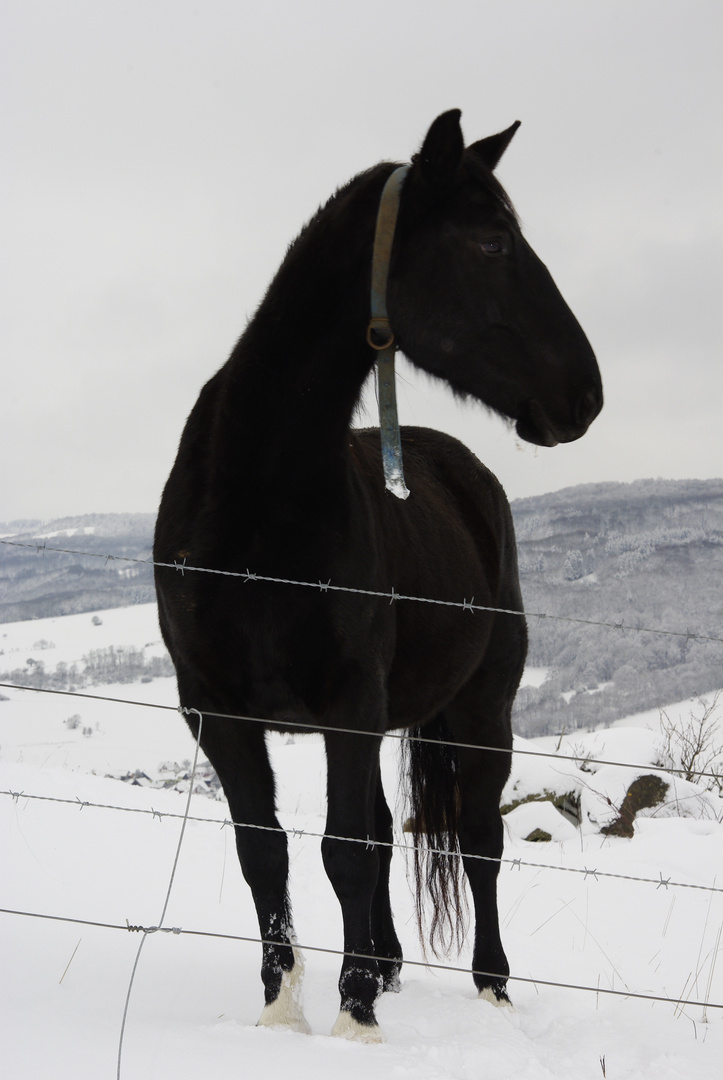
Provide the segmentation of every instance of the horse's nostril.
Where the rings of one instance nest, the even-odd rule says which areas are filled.
[[[584,394],[580,399],[576,408],[575,417],[577,423],[581,426],[588,426],[595,418],[598,414],[602,406],[602,394],[592,388]]]

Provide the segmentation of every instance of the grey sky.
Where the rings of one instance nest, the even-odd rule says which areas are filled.
[[[461,436],[496,473],[512,498],[588,481],[723,475],[721,339],[721,38],[723,7],[717,0],[507,0],[501,4],[478,0],[307,0],[303,3],[231,0],[5,0],[2,32],[3,166],[2,396],[0,520],[100,511],[154,510],[186,416],[201,386],[226,358],[295,233],[338,185],[381,158],[408,160],[438,112],[460,106],[468,142],[522,120],[523,124],[498,170],[523,219],[526,235],[555,278],[596,348],[606,391],[606,407],[583,441],[551,450],[520,446],[512,430],[477,406],[459,406],[447,391],[402,366],[399,392],[401,419],[438,427]]]

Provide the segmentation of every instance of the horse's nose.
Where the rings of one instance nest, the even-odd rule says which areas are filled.
[[[586,429],[601,411],[603,402],[602,390],[597,388],[588,390],[579,400],[575,412],[575,419],[577,424],[582,428]]]

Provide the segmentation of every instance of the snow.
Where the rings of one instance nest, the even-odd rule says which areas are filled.
[[[520,685],[522,687],[538,687],[542,685],[547,677],[549,670],[548,668],[543,668],[527,667],[524,672]]]
[[[94,612],[0,624],[0,669],[14,668],[24,663],[28,657],[44,662],[48,670],[60,662],[79,663],[84,655],[94,649],[123,646],[149,647],[148,656],[159,655],[164,651],[159,628],[156,607],[153,603]]]
[[[96,531],[96,526],[85,526],[83,527],[73,527],[43,532],[32,532],[30,535],[35,539],[52,539],[60,537],[65,538],[71,538],[77,535],[82,536],[93,535]],[[6,536],[27,535],[24,533],[10,533],[2,535]]]
[[[258,931],[251,898],[239,869],[225,803],[193,795],[186,830],[164,925],[184,932],[148,935],[140,958],[126,1022],[121,1077],[136,1080],[207,1075],[253,1077],[282,1070],[299,1078],[413,1078],[531,1080],[604,1076],[622,1080],[713,1080],[723,1056],[723,1010],[684,1004],[686,999],[723,1003],[723,962],[715,963],[723,914],[723,893],[672,885],[713,886],[723,864],[723,801],[670,773],[660,773],[677,794],[636,820],[632,840],[601,836],[600,823],[611,818],[631,778],[645,773],[660,758],[660,718],[651,712],[602,731],[515,742],[520,750],[549,752],[551,758],[517,755],[503,801],[513,802],[546,791],[579,794],[583,820],[577,828],[548,802],[525,802],[505,816],[505,851],[499,886],[501,928],[513,973],[525,980],[510,982],[514,1009],[497,1009],[478,999],[468,973],[406,964],[401,993],[384,995],[376,1009],[385,1043],[365,1046],[329,1036],[338,1014],[338,957],[314,949],[341,948],[340,910],[321,866],[318,837],[324,825],[324,757],[320,737],[270,738],[282,824],[290,830],[291,890],[297,932],[305,957],[304,1010],[312,1035],[256,1026],[263,1007],[258,944],[194,935],[189,930],[256,938]],[[176,792],[134,786],[106,776],[136,769],[158,776],[160,763],[192,758],[194,742],[176,711],[3,689],[0,714],[0,826],[3,868],[0,901],[3,908],[118,925],[157,925],[167,891],[186,800]],[[0,1075],[85,1079],[115,1075],[121,1019],[140,936],[125,930],[1,914]],[[0,626],[3,669],[20,666],[30,655],[47,664],[76,661],[94,647],[160,645],[154,607],[149,605],[102,612],[96,627],[90,614]],[[422,961],[402,852],[395,853],[392,875],[393,905],[406,959]],[[148,684],[90,687],[88,693],[175,706],[173,679],[157,679]],[[547,986],[544,981],[684,999],[682,1006]],[[388,792],[396,787],[396,742],[388,739],[382,763]],[[686,716],[696,703],[684,702],[666,709],[671,718]],[[524,840],[538,827],[554,835],[549,844]],[[459,968],[470,964],[466,951],[442,962]],[[640,769],[598,764],[590,758],[633,763]],[[82,726],[70,730],[66,718],[81,713]]]
[[[524,840],[537,829],[542,830],[549,834],[552,841],[561,842],[574,840],[576,836],[576,830],[572,824],[564,818],[550,801],[538,803],[527,803],[517,807],[505,815],[505,825],[508,836]]]

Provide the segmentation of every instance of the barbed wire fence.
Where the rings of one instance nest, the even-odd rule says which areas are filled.
[[[105,810],[149,816],[160,821],[165,818],[219,826],[287,834],[297,838],[306,837],[320,840],[325,839],[340,840],[365,846],[382,847],[411,854],[419,850],[412,844],[344,836],[292,826],[274,826],[194,815],[189,815],[157,810],[153,808],[130,807],[106,803],[97,803],[77,797],[70,799],[12,790],[0,790],[0,796],[9,797],[17,804],[21,799],[76,807],[80,810],[89,809]],[[669,887],[696,890],[712,893],[723,893],[723,887],[675,880],[670,873],[666,877],[661,870],[657,879],[600,870],[594,867],[574,867],[515,858],[497,857],[444,849],[429,848],[430,853],[458,859],[469,859],[496,863],[500,866],[509,865],[510,869],[528,868],[574,874],[600,881],[605,878],[654,885],[656,889]],[[189,786],[193,794],[197,794],[190,780]]]
[[[318,590],[323,593],[338,592],[362,595],[388,600],[390,604],[401,601],[421,603],[455,608],[472,613],[483,612],[514,615],[525,618],[545,619],[582,625],[603,627],[620,631],[630,631],[692,640],[713,642],[723,645],[723,635],[704,634],[688,629],[682,630],[626,624],[623,620],[612,622],[541,612],[522,611],[494,606],[476,604],[472,595],[470,599],[454,600],[425,597],[398,593],[393,587],[389,590],[374,590],[320,581],[315,582],[257,574],[251,570],[237,571],[196,566],[188,564],[186,559],[172,563],[134,557],[64,548],[49,545],[45,542],[41,544],[0,538],[0,544],[33,550],[39,555],[50,552],[102,559],[106,566],[112,562],[125,562],[157,568],[171,569],[181,573],[200,573],[239,579],[248,582],[257,582],[288,585]]]
[[[405,742],[417,742],[460,749],[469,749],[510,755],[550,759],[559,762],[576,763],[582,759],[580,753],[567,755],[558,752],[533,750],[515,746],[511,748],[441,739],[433,739],[406,732],[386,731],[383,738]],[[194,713],[198,710],[146,701],[44,687],[40,687],[0,681],[0,688],[11,689],[58,696],[148,708],[185,714]],[[320,734],[331,732],[358,735],[378,739],[379,733],[362,729],[326,725],[285,719],[283,723],[283,729],[292,729],[302,734]],[[585,764],[650,770],[684,776],[689,770],[672,766],[624,762],[584,755]],[[282,722],[241,714],[225,713],[204,709],[204,716],[261,725],[270,729]],[[705,778],[718,779],[718,773],[695,769],[695,775]]]
[[[100,695],[0,682],[3,688],[102,701],[112,701],[122,705],[177,711],[186,715],[195,714],[200,718],[184,814],[161,812],[152,809],[135,808],[7,790],[0,793],[17,803],[21,799],[76,805],[81,809],[90,808],[150,815],[160,820],[164,817],[180,819],[181,825],[161,916],[157,925],[115,924],[36,912],[0,908],[0,913],[142,933],[131,973],[122,1017],[117,1060],[117,1079],[121,1077],[123,1049],[130,1000],[143,946],[148,936],[157,933],[226,939],[265,945],[262,937],[224,934],[163,925],[180,857],[186,826],[189,821],[241,828],[258,828],[321,839],[325,837],[377,846],[389,846],[409,853],[414,851],[413,845],[337,836],[303,829],[288,829],[190,815],[204,717],[213,717],[271,726],[264,718],[179,708]],[[103,559],[105,563],[126,562],[170,569],[180,573],[206,573],[243,580],[248,583],[261,582],[315,589],[323,593],[334,592],[356,593],[394,602],[411,602],[443,605],[471,613],[487,612],[561,621],[592,626],[723,644],[723,636],[656,627],[639,626],[537,612],[525,612],[476,604],[473,598],[456,601],[404,595],[396,592],[362,589],[325,582],[314,582],[259,575],[248,570],[244,572],[213,569],[188,565],[186,561],[170,563],[24,542],[0,538],[0,544],[34,550],[39,554],[50,552]],[[706,891],[712,896],[723,891],[720,886],[678,881],[660,871],[658,879],[611,873],[594,868],[561,866],[518,859],[494,859],[484,856],[471,856],[510,865],[510,869],[528,867],[540,871],[574,873],[594,880],[613,879],[652,885],[657,889],[679,888]],[[687,997],[682,994],[678,998],[560,982],[511,974],[510,979],[518,982],[672,1004],[678,1009],[687,1006],[723,1010],[723,1002],[700,1001],[691,999],[692,988]],[[518,748],[503,748],[450,742],[448,745],[578,763],[581,755],[569,755]],[[686,770],[591,758],[585,763],[676,774]],[[284,727],[323,733],[326,729],[379,737],[373,732],[284,721]],[[426,960],[404,960],[407,965],[454,972],[469,971],[456,965],[432,963]],[[319,945],[299,945],[306,951],[341,956],[363,956]],[[401,739],[410,738],[440,744],[440,740],[390,731],[388,737]],[[435,853],[455,857],[469,857],[468,853],[441,851]],[[704,772],[696,775],[716,778],[717,774]],[[497,973],[479,972],[486,977]]]

